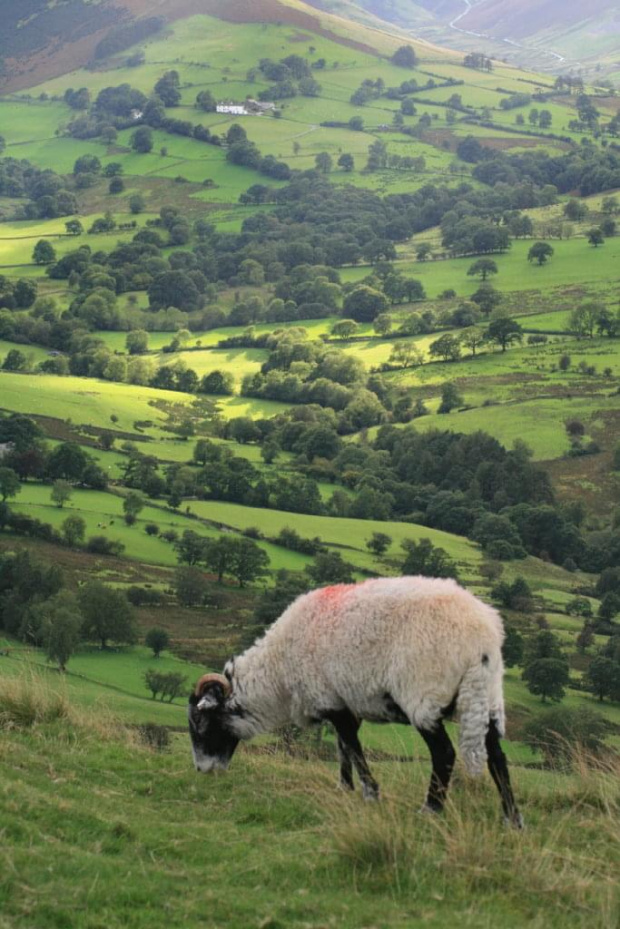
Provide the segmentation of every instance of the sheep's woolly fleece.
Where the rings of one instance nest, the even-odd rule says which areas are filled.
[[[495,719],[501,735],[504,731],[502,640],[502,621],[497,612],[451,580],[416,577],[372,579],[356,585],[338,585],[313,591],[298,598],[256,644],[229,665],[235,696],[241,705],[252,708],[254,719],[246,738],[261,730],[273,729],[291,720],[304,726],[324,712],[347,707],[361,719],[385,719],[385,698],[389,694],[417,728],[431,729],[456,696],[461,725],[460,748],[466,766],[471,773],[480,773],[486,760],[485,737],[490,717]]]

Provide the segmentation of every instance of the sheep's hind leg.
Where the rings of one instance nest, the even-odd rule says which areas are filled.
[[[340,768],[341,786],[347,789],[353,789],[352,766],[354,766],[361,782],[364,799],[379,799],[379,787],[372,775],[367,763],[358,737],[358,733],[361,723],[349,710],[342,710],[332,712],[324,717],[332,723],[337,733],[341,767]]]
[[[499,733],[495,719],[491,718],[486,737],[486,745],[489,771],[495,783],[500,794],[505,821],[519,829],[523,827],[523,818],[517,806],[512,790],[506,757],[501,747]]]
[[[417,728],[429,749],[432,761],[432,773],[426,801],[422,809],[425,812],[440,813],[443,809],[450,780],[456,757],[454,748],[441,720],[431,729],[425,729]]]
[[[352,769],[352,759],[348,747],[339,736],[338,739],[338,750],[340,765],[340,785],[342,789],[353,791],[354,787]]]

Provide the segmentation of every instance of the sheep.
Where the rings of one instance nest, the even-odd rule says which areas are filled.
[[[357,772],[365,799],[379,798],[379,787],[371,773],[357,735],[362,721],[413,724],[428,746],[432,761],[432,774],[423,811],[437,813],[443,809],[456,754],[443,722],[456,711],[460,718],[460,750],[466,770],[476,776],[487,766],[500,794],[505,821],[520,828],[523,822],[513,795],[506,760],[499,741],[505,730],[502,684],[502,622],[497,612],[450,579],[419,577],[375,578],[358,584],[340,584],[311,591],[297,598],[256,644],[227,663],[222,674],[206,674],[199,679],[189,700],[188,717],[195,768],[202,773],[227,768],[238,743],[293,722],[301,727],[324,721],[332,722],[338,736],[341,787],[353,790],[353,767]]]

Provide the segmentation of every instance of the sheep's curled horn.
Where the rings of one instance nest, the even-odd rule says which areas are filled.
[[[223,688],[225,696],[229,695],[232,688],[229,680],[223,675],[215,673],[211,673],[202,676],[196,684],[194,692],[196,697],[201,697],[206,690],[213,684],[218,684]]]

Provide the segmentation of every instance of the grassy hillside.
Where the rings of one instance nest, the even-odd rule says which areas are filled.
[[[374,808],[336,790],[333,762],[310,762],[240,749],[227,776],[197,776],[192,770],[185,736],[174,739],[170,752],[156,754],[100,711],[96,716],[77,709],[48,684],[36,724],[3,731],[0,803],[7,845],[0,889],[5,925],[55,927],[61,922],[79,929],[101,925],[147,929],[161,925],[162,911],[169,926],[296,926],[319,925],[404,927],[419,919],[436,928],[456,919],[466,926],[489,926],[497,921],[516,929],[524,924],[612,929],[618,915],[614,859],[617,818],[617,779],[612,772],[582,770],[572,775],[513,767],[515,787],[529,827],[523,834],[498,828],[498,803],[489,778],[477,786],[458,777],[445,817],[436,820],[416,814],[426,787],[429,764],[417,745],[414,763],[374,762],[385,798]],[[6,720],[24,695],[3,680],[0,692],[0,718]]]

